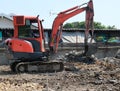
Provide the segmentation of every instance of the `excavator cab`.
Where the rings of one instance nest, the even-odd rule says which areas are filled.
[[[44,43],[44,30],[43,30],[41,21],[37,18],[39,17],[34,17],[20,16],[14,16],[14,28],[15,26],[14,34],[14,38],[18,38],[21,39],[25,40],[24,39],[28,41],[34,46],[37,46],[32,48],[34,48],[33,50],[36,52],[37,49],[37,52],[45,52]]]

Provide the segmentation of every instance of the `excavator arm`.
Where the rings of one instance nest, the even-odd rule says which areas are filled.
[[[94,10],[92,0],[90,0],[90,2],[88,4],[86,11],[86,19],[85,24],[86,28],[85,33],[84,43],[85,47],[84,55],[86,56],[86,55],[88,51],[88,39],[90,29],[91,31],[91,37],[90,44],[92,42],[94,31],[94,26],[93,22]]]
[[[62,26],[65,21],[70,18],[76,15],[85,11],[86,11],[86,33],[84,34],[88,34],[89,30],[89,26],[90,28],[92,21],[93,23],[93,14],[94,16],[93,11],[93,4],[92,0],[91,0],[87,3],[84,4],[88,4],[86,5],[88,6],[84,7],[81,8],[82,5],[85,5],[83,4],[80,6],[76,6],[74,7],[59,13],[57,17],[55,19],[53,23],[51,35],[49,44],[50,50],[51,51],[57,52],[57,50],[60,38],[61,38],[62,32]]]

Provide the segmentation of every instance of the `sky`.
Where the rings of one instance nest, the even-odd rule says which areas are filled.
[[[43,26],[45,28],[51,28],[52,26],[52,24],[55,18],[59,12],[66,10],[75,6],[80,5],[89,1],[90,0],[1,0],[0,7],[1,5],[0,12],[0,13],[9,14],[23,15],[30,16],[35,16],[39,15],[40,20],[41,19],[44,19]],[[120,0],[93,0],[94,6],[94,21],[99,22],[106,26],[110,25],[111,26],[115,25],[116,28],[120,29],[120,10],[119,12],[120,6]],[[80,22],[85,20],[85,12],[82,13],[77,15],[64,22],[64,24],[66,23],[78,21]]]

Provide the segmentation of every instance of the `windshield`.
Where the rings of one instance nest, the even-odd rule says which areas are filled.
[[[38,23],[36,21],[30,20],[26,20],[26,24],[23,26],[19,26],[18,29],[18,34],[19,38],[30,38],[39,37]]]

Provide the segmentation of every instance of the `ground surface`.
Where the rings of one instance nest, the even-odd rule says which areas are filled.
[[[12,73],[9,67],[10,66],[0,66],[0,91],[120,91],[120,59],[110,58],[103,58],[105,59],[101,59],[97,60],[94,64],[88,64],[80,62],[67,62],[66,61],[67,71],[60,72],[56,73],[26,73],[18,74]],[[73,71],[70,71],[71,70]]]

